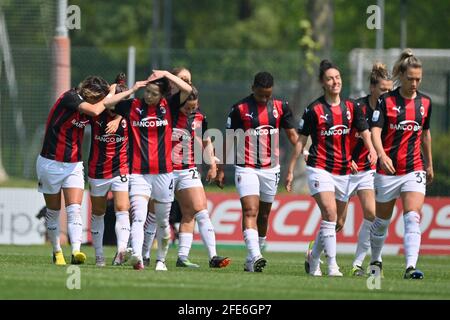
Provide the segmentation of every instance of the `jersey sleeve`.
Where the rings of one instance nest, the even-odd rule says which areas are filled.
[[[298,133],[305,136],[309,136],[311,134],[314,120],[313,112],[309,107],[305,109],[305,110],[302,117],[299,122],[297,129]]]
[[[372,117],[370,121],[370,126],[372,127],[376,127],[383,128],[384,126],[385,119],[386,115],[386,108],[385,101],[381,96],[377,101],[377,105],[372,115]]]
[[[353,126],[360,132],[364,131],[370,128],[366,120],[365,115],[359,103],[355,102],[354,105],[354,113]]]
[[[185,101],[182,103],[180,102],[180,98],[181,94],[180,91],[168,97],[167,100],[168,104],[171,109],[177,110],[182,106],[184,105]]]
[[[282,105],[282,110],[283,114],[281,118],[280,125],[282,128],[289,129],[295,128],[295,122],[291,108],[289,106],[287,101],[285,101]]]
[[[233,129],[235,130],[242,127],[241,119],[240,119],[238,107],[236,105],[232,107],[227,119],[226,128],[229,129]]]
[[[135,99],[130,99],[126,100],[123,100],[116,104],[114,110],[112,111],[116,114],[126,117],[129,115],[133,101]]]
[[[78,111],[78,108],[81,103],[85,101],[84,100],[76,91],[68,91],[63,97],[60,103],[63,107],[68,109],[72,111]]]
[[[423,130],[428,130],[430,129],[430,125],[432,110],[432,104],[430,99],[429,110],[428,108],[428,113],[423,126]]]

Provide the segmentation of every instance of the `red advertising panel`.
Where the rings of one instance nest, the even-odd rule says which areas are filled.
[[[306,195],[278,195],[273,205],[270,219],[266,250],[271,251],[282,251],[305,252],[309,241],[313,240],[319,228],[321,218],[320,211],[313,198]],[[421,215],[421,227],[422,235],[421,254],[450,254],[450,198],[426,198]],[[208,193],[207,198],[212,222],[215,228],[217,244],[237,244],[244,245],[241,227],[241,206],[237,194],[213,193]],[[341,253],[353,253],[356,247],[359,229],[362,223],[363,217],[362,210],[358,200],[355,196],[350,202],[345,226],[337,236],[337,250]],[[402,253],[404,227],[401,202],[398,201],[394,210],[385,247],[383,251],[386,254],[397,254]],[[194,239],[201,241],[197,232]]]

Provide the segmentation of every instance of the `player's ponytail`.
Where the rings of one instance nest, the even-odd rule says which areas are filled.
[[[373,66],[369,77],[371,86],[372,85],[377,85],[380,79],[381,80],[391,80],[391,77],[387,69],[386,65],[380,62],[376,62]]]
[[[422,64],[420,60],[415,56],[414,55],[411,49],[405,49],[401,54],[399,58],[396,62],[393,69],[393,77],[395,81],[399,80],[400,75],[405,73],[408,67],[415,68],[422,68]]]

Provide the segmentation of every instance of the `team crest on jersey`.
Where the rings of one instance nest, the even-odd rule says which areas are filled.
[[[191,127],[192,130],[195,130],[197,126],[197,121],[193,121]]]
[[[299,122],[299,130],[302,130],[304,126],[304,119],[301,119]]]
[[[164,115],[166,114],[166,110],[165,107],[161,106],[160,109],[161,114]]]
[[[423,117],[425,113],[425,109],[423,105],[421,105],[420,108],[420,113]]]
[[[380,112],[379,110],[375,110],[373,113],[372,117],[372,121],[375,122],[379,120]]]
[[[121,123],[122,128],[124,128],[124,130],[127,126],[126,120],[124,118],[123,120],[122,118]]]
[[[274,118],[278,118],[279,114],[277,110],[278,109],[273,109],[273,114]]]
[[[351,119],[351,112],[348,110],[347,109],[346,115],[348,120],[350,121]]]

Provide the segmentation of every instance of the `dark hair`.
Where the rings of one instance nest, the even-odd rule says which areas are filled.
[[[198,92],[197,88],[192,85],[191,84],[192,91],[187,98],[186,101],[193,101],[198,100],[199,96],[199,92]]]
[[[412,50],[408,48],[404,50],[401,54],[399,58],[396,62],[393,69],[393,76],[394,80],[399,80],[400,74],[402,74],[406,71],[408,67],[417,68],[422,68],[422,64],[420,60],[413,54]]]
[[[149,82],[149,84],[152,84],[158,86],[161,94],[164,98],[165,97],[170,93],[170,84],[168,79],[164,77],[153,81]]]
[[[190,73],[188,74],[191,74],[190,70],[186,69],[188,68],[182,67],[175,67],[177,68],[173,68],[170,73],[176,76],[180,76],[179,75],[182,71],[186,71]],[[192,84],[192,81],[185,81],[183,78],[183,80],[189,84]]]
[[[97,76],[89,76],[81,82],[77,88],[79,93],[85,100],[94,101],[98,102],[104,98],[109,92],[109,86],[108,82],[101,77]]]
[[[340,71],[336,65],[330,61],[326,59],[325,59],[320,62],[319,71],[319,81],[322,81],[326,71],[330,69],[335,69],[339,71],[340,73]]]
[[[373,66],[370,75],[369,79],[371,85],[377,85],[379,82],[379,80],[391,80],[391,76],[388,71],[386,65],[380,62],[376,62]]]
[[[128,87],[126,83],[127,81],[126,74],[122,72],[116,76],[114,83],[116,83],[117,84],[115,92],[116,94],[122,92],[127,91],[128,89]]]
[[[260,72],[255,75],[254,80],[253,86],[255,87],[262,88],[272,88],[274,84],[274,80],[272,75],[270,73],[266,72]]]

